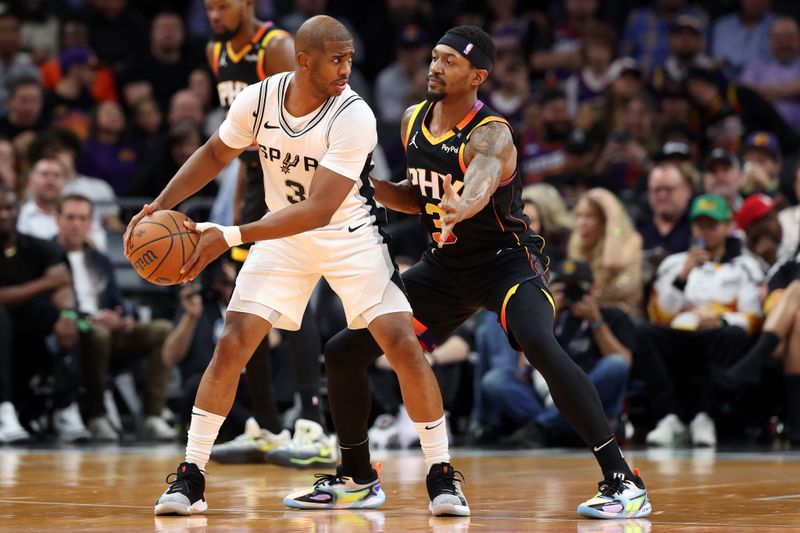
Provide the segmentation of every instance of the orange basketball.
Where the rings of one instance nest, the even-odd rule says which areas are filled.
[[[133,267],[140,276],[149,282],[160,285],[175,285],[180,277],[180,269],[195,249],[200,234],[193,233],[186,228],[183,222],[191,219],[179,212],[170,210],[162,210],[145,217],[133,228],[131,238],[131,251],[128,257]]]

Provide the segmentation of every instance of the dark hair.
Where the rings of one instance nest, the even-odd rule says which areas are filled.
[[[484,53],[491,62],[495,64],[497,55],[496,48],[494,41],[490,35],[477,26],[465,25],[450,28],[446,33],[462,37],[468,40]]]
[[[75,193],[71,193],[61,197],[58,202],[57,207],[57,213],[60,214],[62,213],[62,209],[64,204],[69,201],[76,201],[83,202],[87,203],[90,207],[90,215],[93,214],[94,206],[93,202],[87,197],[83,195]]]
[[[21,75],[11,80],[8,86],[8,92],[9,98],[12,98],[20,88],[30,85],[34,85],[38,87],[43,94],[44,90],[40,81],[40,80],[33,76],[27,75]]]
[[[40,159],[54,156],[58,152],[65,150],[73,152],[77,161],[81,157],[83,146],[81,140],[75,133],[68,129],[57,126],[53,126],[33,139],[28,147],[26,153],[26,157],[28,162],[31,166]]]
[[[540,104],[543,105],[555,100],[565,100],[567,97],[565,91],[561,89],[546,89],[541,95],[540,100]]]

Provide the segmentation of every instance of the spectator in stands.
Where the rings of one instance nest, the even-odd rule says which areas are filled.
[[[611,75],[612,83],[604,98],[598,101],[584,105],[576,119],[576,125],[590,133],[595,139],[606,139],[615,126],[623,121],[626,106],[631,99],[642,93],[645,89],[644,77],[637,63],[632,58],[620,58],[611,65]]]
[[[89,0],[88,19],[91,48],[105,64],[109,65],[115,74],[119,74],[126,66],[126,62],[140,54],[147,49],[147,26],[145,20],[139,12],[128,5],[128,0],[107,1],[103,0]]]
[[[544,183],[526,186],[522,191],[522,198],[524,205],[524,213],[529,217],[531,230],[545,238],[545,253],[549,258],[551,266],[560,264],[566,256],[567,246],[572,229],[572,221],[563,198],[554,186]]]
[[[164,115],[155,99],[150,96],[145,96],[134,103],[131,109],[132,128],[133,138],[142,148],[144,154],[153,147],[150,142],[156,137],[163,133],[164,123]]]
[[[715,446],[717,441],[714,419],[725,399],[716,382],[706,379],[710,368],[728,368],[743,356],[750,336],[758,330],[761,313],[759,286],[763,276],[757,263],[752,258],[742,255],[741,242],[736,237],[729,237],[732,214],[725,197],[706,194],[695,198],[691,208],[692,231],[697,244],[688,251],[668,256],[659,268],[649,308],[651,323],[640,326],[640,349],[637,356],[647,377],[650,390],[654,391],[654,402],[662,418],[645,439],[650,445],[671,446],[682,440],[686,432],[685,420],[691,420],[689,431],[692,444],[696,446]],[[675,380],[685,381],[691,377],[701,380],[701,385],[694,384],[691,389],[677,390]]]
[[[9,188],[16,190],[17,184],[17,175],[16,156],[13,145],[8,140],[0,138],[0,184],[4,185]]]
[[[548,90],[542,95],[540,103],[541,109],[540,116],[542,122],[538,125],[532,125],[523,133],[519,150],[523,184],[528,185],[542,181],[548,176],[557,174],[563,170],[565,159],[564,146],[572,127],[572,118],[569,113],[566,95],[562,90]]]
[[[42,131],[47,123],[44,111],[44,97],[43,90],[37,78],[29,77],[19,77],[8,87],[8,113],[0,118],[0,137],[11,140],[18,154],[22,154],[36,132]]]
[[[730,208],[734,212],[738,209],[743,200],[741,193],[744,183],[744,178],[738,158],[731,153],[721,148],[715,148],[709,155],[706,161],[706,169],[703,175],[703,191],[709,194],[717,195],[726,199]]]
[[[771,38],[772,56],[758,59],[749,63],[739,78],[740,83],[756,90],[775,106],[776,110],[781,116],[796,132],[800,133],[800,29],[796,20],[790,17],[778,17],[772,25]]]
[[[18,78],[32,78],[38,81],[39,73],[29,54],[21,51],[21,30],[19,17],[10,10],[6,10],[0,14],[0,109],[9,104],[10,92],[10,87]]]
[[[671,163],[677,166],[686,177],[693,192],[700,189],[700,173],[695,162],[699,153],[699,147],[695,141],[690,129],[681,124],[669,124],[662,129],[661,136],[663,144],[661,148],[653,157],[654,163]]]
[[[618,420],[622,411],[635,344],[635,331],[631,320],[616,307],[601,307],[594,294],[592,271],[588,264],[566,260],[554,274],[551,288],[555,309],[555,333],[558,341],[574,362],[586,372],[598,392],[606,415],[612,421]],[[552,402],[540,398],[531,382],[531,367],[522,377],[518,369],[506,365],[489,371],[482,377],[482,391],[486,398],[487,411],[494,419],[509,419],[516,427],[523,426],[510,437],[510,442],[524,448],[564,444],[565,438],[573,435],[572,429]]]
[[[432,17],[430,7],[419,0],[386,0],[382,2],[371,2],[371,12],[367,19],[371,22],[363,35],[365,48],[368,52],[364,66],[364,74],[371,79],[377,76],[378,72],[391,63],[394,58],[394,49],[386,44],[393,42],[399,30],[412,24],[416,24],[422,27],[428,35],[432,34],[430,22]]]
[[[596,295],[600,306],[605,307],[617,306],[632,317],[642,315],[642,238],[635,230],[624,207],[616,196],[605,189],[596,188],[588,191],[579,199],[574,211],[575,227],[568,245],[568,259],[585,262],[590,265],[595,279]]]
[[[777,194],[780,186],[780,176],[782,168],[782,156],[780,146],[776,136],[770,132],[757,131],[750,134],[745,140],[741,153],[745,178],[743,190],[746,195],[757,192],[773,195]]]
[[[573,74],[565,81],[564,88],[568,98],[570,113],[575,117],[580,108],[587,104],[591,105],[601,99],[613,81],[615,72],[611,67],[615,56],[616,46],[616,36],[611,28],[603,24],[594,24],[588,27],[583,37],[580,51],[581,55],[581,68]]]
[[[167,115],[167,122],[169,127],[173,127],[184,121],[191,121],[199,128],[201,128],[205,118],[203,108],[203,103],[195,92],[188,89],[184,89],[175,93],[170,100],[170,103]]]
[[[764,310],[767,317],[762,332],[753,346],[739,362],[728,370],[719,372],[716,376],[723,385],[730,389],[734,389],[748,385],[755,385],[760,382],[763,365],[774,357],[780,359],[783,365],[785,394],[787,409],[786,422],[790,444],[794,447],[800,446],[800,251],[796,256],[790,258],[781,264],[769,278],[767,284],[767,296],[764,302]]]
[[[701,68],[691,68],[687,81],[687,88],[690,96],[698,110],[702,128],[705,129],[732,115],[740,118],[745,133],[756,131],[771,131],[776,134],[783,149],[788,152],[794,151],[798,145],[797,137],[793,130],[787,125],[771,104],[754,90],[734,84],[719,87],[717,74],[710,70]]]
[[[643,253],[650,271],[654,274],[657,267],[666,256],[688,251],[691,238],[691,225],[689,219],[689,208],[693,193],[693,187],[689,177],[675,163],[663,162],[658,164],[651,170],[647,182],[647,194],[649,210],[645,211],[638,221],[637,228],[643,239]]]
[[[197,67],[189,74],[188,90],[195,94],[200,102],[203,108],[205,116],[203,123],[203,133],[204,137],[208,138],[217,130],[224,120],[225,116],[225,109],[219,105],[216,88],[212,79],[211,74],[207,69]]]
[[[552,23],[550,33],[544,33],[536,44],[534,52],[531,57],[530,65],[533,70],[540,73],[546,73],[551,79],[564,80],[573,72],[579,70],[582,64],[581,51],[581,40],[585,31],[596,21],[599,5],[598,0],[567,0],[564,4],[565,12],[565,20]]]
[[[409,25],[402,30],[395,45],[396,55],[396,61],[385,68],[379,73],[375,82],[375,99],[378,109],[378,117],[382,120],[392,123],[400,123],[402,115],[408,106],[424,98],[427,87],[428,65],[430,59],[431,47],[429,37],[419,25]]]
[[[94,59],[91,51],[86,48],[73,48],[62,52],[59,58],[62,77],[52,91],[48,91],[46,97],[46,104],[54,120],[57,124],[71,129],[82,138],[87,138],[89,127],[89,115],[95,104],[92,92],[95,74],[93,68]]]
[[[186,46],[183,22],[177,12],[165,11],[160,13],[153,19],[150,32],[149,45],[146,52],[134,55],[127,70],[123,75],[123,79],[131,76],[149,81],[153,89],[153,95],[163,109],[167,109],[172,96],[180,90],[186,88],[191,71],[202,64],[197,52]]]
[[[91,201],[80,195],[67,195],[58,203],[58,232],[57,241],[69,262],[79,313],[87,318],[91,325],[83,339],[82,359],[89,425],[93,438],[98,441],[118,441],[119,435],[105,414],[104,399],[111,368],[140,359],[146,360],[142,394],[145,418],[142,428],[143,436],[149,440],[173,440],[175,433],[161,416],[166,403],[166,393],[170,372],[161,359],[162,344],[172,328],[172,323],[166,320],[156,320],[146,323],[135,320],[130,304],[124,300],[117,285],[112,265],[108,257],[94,249],[89,240],[93,218]]]
[[[518,8],[520,3],[515,0],[487,1],[487,16],[483,28],[492,38],[497,48],[507,50],[513,49],[523,53],[525,57],[525,64],[527,64],[527,52],[531,51],[534,44],[535,27],[532,17],[520,16]],[[568,2],[566,7],[568,11],[575,11],[574,2]]]
[[[655,68],[651,77],[651,85],[658,95],[663,92],[682,92],[690,67],[697,66],[711,69],[712,61],[705,53],[706,48],[705,27],[698,17],[689,14],[679,16],[669,25],[669,54],[666,59]]]
[[[795,250],[800,251],[800,204],[783,209],[778,215],[783,231],[783,245],[790,250]],[[795,198],[800,200],[800,164],[795,168],[794,184]]]
[[[137,170],[140,165],[139,147],[126,138],[126,118],[120,105],[115,102],[109,101],[98,104],[92,113],[89,137],[86,141],[82,159],[77,163],[81,173],[99,178],[109,183],[117,194],[127,190],[130,186]]]
[[[46,240],[51,240],[58,235],[57,212],[58,203],[66,183],[66,170],[61,161],[53,156],[47,156],[35,162],[32,166],[29,178],[28,187],[29,199],[20,206],[17,230],[22,233]],[[93,224],[91,238],[94,247],[100,250],[105,250],[107,240],[105,231],[97,224]]]
[[[61,162],[65,171],[65,184],[62,190],[61,195],[78,194],[88,198],[93,202],[96,223],[101,227],[111,230],[120,231],[124,229],[120,216],[120,210],[113,189],[106,181],[79,173],[76,169],[76,161],[80,158],[83,148],[81,141],[73,132],[64,128],[53,127],[38,136],[30,145],[28,151],[28,160],[33,164],[43,158],[55,158]]]
[[[53,428],[61,441],[74,442],[88,439],[90,435],[83,422],[76,402],[79,382],[76,351],[79,341],[79,327],[86,327],[75,311],[76,304],[71,285],[71,277],[63,257],[52,243],[17,232],[17,194],[12,190],[0,185],[0,244],[3,252],[0,256],[0,309],[4,309],[7,315],[6,333],[10,333],[11,351],[0,354],[0,375],[11,376],[11,398],[5,391],[3,401],[13,401],[23,412],[23,418],[32,418],[42,413],[35,411],[38,402],[32,397],[31,382],[39,383],[42,389],[50,389],[55,410],[52,417]],[[3,427],[22,439],[27,437],[14,422],[13,407],[4,402],[0,412]]]
[[[45,0],[20,0],[14,3],[13,10],[19,18],[21,23],[21,48],[31,53],[36,64],[40,63],[56,55],[59,49],[58,37],[61,23],[50,10],[48,4]]]
[[[702,24],[706,26],[708,18],[705,12],[700,8],[694,6],[684,0],[656,0],[655,6],[638,8],[631,11],[626,22],[620,50],[622,56],[631,56],[639,62],[643,71],[648,74],[668,57],[668,36],[670,24],[678,15],[691,15],[700,20]]]
[[[759,264],[762,274],[766,275],[777,262],[786,260],[793,255],[792,250],[782,248],[782,228],[777,216],[778,203],[768,196],[763,194],[752,194],[746,198],[734,217],[735,224],[745,233],[745,249],[742,254],[752,258]]]
[[[531,92],[528,77],[528,72],[522,54],[517,50],[502,50],[498,52],[497,60],[493,68],[491,81],[493,87],[487,98],[487,103],[495,110],[502,114],[511,124],[515,131],[521,131],[523,124],[523,115],[525,106],[531,98]]]
[[[711,51],[714,58],[721,60],[727,77],[734,78],[738,75],[747,63],[765,61],[770,58],[770,30],[776,17],[770,10],[772,0],[740,0],[740,11],[720,17],[714,24],[712,31]]]

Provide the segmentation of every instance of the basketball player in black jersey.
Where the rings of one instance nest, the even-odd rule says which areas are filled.
[[[545,377],[556,405],[594,454],[604,474],[597,495],[577,507],[581,515],[599,518],[621,518],[645,516],[652,511],[642,479],[630,470],[611,431],[598,396],[590,380],[560,347],[553,333],[554,306],[544,276],[547,260],[542,253],[544,241],[528,229],[522,210],[516,152],[509,123],[477,99],[477,90],[489,75],[496,52],[492,38],[475,26],[459,26],[447,32],[432,51],[427,99],[405,111],[400,131],[407,151],[408,179],[398,184],[375,180],[376,199],[393,210],[420,215],[434,240],[419,263],[403,274],[420,341],[429,351],[481,307],[497,312],[511,342],[522,349],[533,366]],[[366,330],[344,330],[328,343],[325,350],[328,389],[333,419],[343,450],[339,474],[359,478],[371,472],[367,435],[370,401],[367,368],[382,352]]]
[[[207,60],[216,78],[220,103],[227,111],[235,98],[244,88],[274,74],[294,69],[295,59],[294,41],[291,35],[270,21],[263,22],[256,19],[253,0],[206,0],[205,5],[213,33],[213,39],[206,47]],[[297,457],[284,457],[287,451],[274,448],[286,441],[280,437],[282,425],[273,400],[268,337],[256,351],[247,366],[248,391],[256,420],[261,428],[267,429],[270,433],[261,432],[259,436],[246,434],[232,442],[215,446],[210,457],[214,460],[231,463],[268,461],[291,464],[292,459],[308,460],[315,457],[323,464],[332,462],[326,444],[291,448]],[[283,332],[293,350],[302,409],[300,417],[321,423],[319,404],[319,385],[320,381],[319,358],[321,344],[314,314],[309,310],[305,314],[300,332]],[[260,219],[266,212],[264,180],[257,150],[253,149],[242,153],[234,203],[234,224],[249,223]],[[232,248],[231,257],[241,263],[247,255],[247,247]]]

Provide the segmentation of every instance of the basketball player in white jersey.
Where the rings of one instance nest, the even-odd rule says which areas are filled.
[[[187,226],[202,233],[197,248],[182,269],[184,282],[195,278],[208,263],[241,242],[255,242],[240,273],[226,316],[224,330],[198,390],[188,435],[186,457],[155,506],[155,514],[191,514],[206,511],[204,470],[214,441],[233,400],[240,373],[256,347],[272,327],[297,330],[312,291],[320,276],[324,276],[343,301],[349,328],[368,328],[397,372],[407,409],[418,428],[426,462],[450,469],[444,414],[438,384],[424,357],[413,328],[411,310],[376,220],[369,178],[370,154],[377,144],[376,121],[368,105],[347,85],[354,50],[352,37],[338,21],[323,15],[307,20],[296,33],[296,67],[294,72],[278,74],[245,89],[235,100],[223,125],[179,170],[159,196],[132,219],[124,239],[127,251],[130,231],[144,215],[160,209],[170,209],[200,189],[255,140],[264,172],[266,200],[270,213],[261,220],[238,227],[223,227],[206,223]],[[318,482],[306,499],[317,508],[378,507],[386,500],[375,471],[367,480],[331,474]],[[458,481],[430,496],[433,514],[468,514],[469,510]]]

